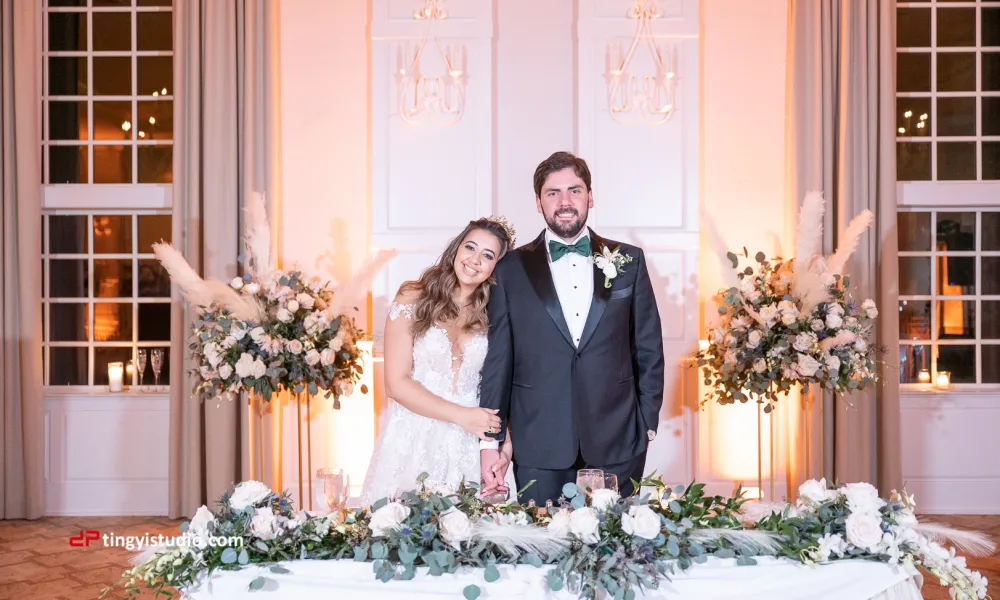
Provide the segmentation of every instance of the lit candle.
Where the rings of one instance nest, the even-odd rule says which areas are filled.
[[[930,383],[931,377],[929,370],[925,369],[921,369],[918,375],[918,379],[919,383],[926,384]]]
[[[135,368],[132,361],[129,361],[126,365],[126,379],[129,383],[129,385],[134,386],[136,382]]]
[[[950,372],[946,371],[939,371],[937,374],[937,381],[936,379],[937,388],[943,390],[948,390],[950,387]]]
[[[113,362],[108,364],[109,388],[111,392],[119,392],[123,391],[123,363],[119,362]]]

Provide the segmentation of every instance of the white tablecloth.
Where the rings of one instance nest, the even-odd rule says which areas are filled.
[[[307,561],[281,563],[291,573],[274,575],[265,567],[252,566],[236,572],[218,572],[194,589],[186,590],[194,600],[321,600],[362,600],[408,600],[438,598],[463,599],[463,589],[470,584],[480,585],[483,600],[571,600],[577,596],[564,590],[557,593],[549,592],[545,579],[547,569],[528,566],[500,566],[500,581],[486,584],[479,569],[467,569],[453,575],[431,577],[422,569],[413,580],[383,583],[375,579],[371,564],[348,561]],[[864,561],[843,561],[812,568],[784,559],[759,558],[757,566],[735,566],[735,560],[710,558],[706,562],[661,583],[659,588],[638,597],[647,599],[751,600],[920,600],[921,577],[884,564]],[[263,590],[249,593],[247,584],[260,574],[269,579]]]

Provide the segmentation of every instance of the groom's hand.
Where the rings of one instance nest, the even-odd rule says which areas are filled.
[[[504,476],[506,469],[502,470],[494,467],[499,466],[501,462],[501,455],[499,449],[481,449],[481,474],[482,480],[481,497],[485,497],[491,494],[502,491],[507,491],[503,485],[504,481]]]

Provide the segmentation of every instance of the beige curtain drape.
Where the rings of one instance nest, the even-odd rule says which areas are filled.
[[[832,253],[849,221],[866,207],[876,214],[875,224],[863,238],[848,267],[857,303],[873,297],[881,308],[875,344],[889,352],[878,356],[880,381],[870,390],[849,396],[823,396],[815,391],[802,400],[802,410],[791,420],[801,444],[787,448],[791,454],[790,491],[805,479],[822,475],[842,482],[867,481],[877,484],[883,493],[901,486],[898,371],[891,365],[898,364],[898,270],[897,262],[894,94],[895,0],[790,0],[788,22],[786,185],[787,202],[797,207],[807,191],[822,190],[827,201],[824,252]]]
[[[174,0],[175,120],[173,227],[174,244],[203,276],[227,281],[239,274],[238,256],[242,253],[242,207],[251,193],[265,193],[269,215],[278,214],[280,183],[278,73],[278,0]],[[171,353],[186,359],[172,361],[170,425],[170,517],[191,516],[200,505],[213,502],[233,483],[249,478],[261,479],[280,489],[280,463],[267,457],[280,455],[280,411],[251,410],[245,401],[202,401],[190,398],[193,384],[190,371],[195,366],[188,357],[188,332],[197,315],[173,291]],[[276,236],[281,227],[272,216],[272,229]]]
[[[41,289],[41,166],[39,147],[41,137],[38,23],[37,3],[17,0],[0,0],[0,64],[3,68],[0,83],[0,134],[2,223],[0,238],[2,280],[0,332],[3,340],[0,346],[0,387],[2,391],[2,413],[0,419],[0,519],[40,518],[44,510],[44,486],[43,385],[41,340],[42,320],[39,296]]]

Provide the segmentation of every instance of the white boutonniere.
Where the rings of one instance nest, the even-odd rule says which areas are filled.
[[[607,246],[603,246],[602,251],[598,253],[594,253],[591,258],[594,265],[604,273],[605,277],[605,288],[611,288],[611,280],[615,278],[624,271],[623,266],[633,260],[629,254],[620,254],[620,246],[612,251]]]

